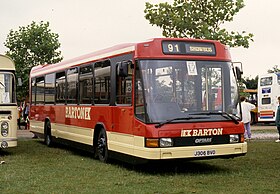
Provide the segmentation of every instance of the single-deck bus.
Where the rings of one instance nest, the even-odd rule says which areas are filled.
[[[56,64],[43,65],[35,67],[31,70],[30,79],[31,92],[30,127],[32,132],[42,137],[48,146],[59,140],[90,148],[102,162],[106,162],[109,157],[128,158],[150,160],[187,159],[205,159],[221,157],[227,158],[245,155],[247,151],[247,145],[244,141],[244,126],[235,116],[238,102],[238,90],[235,75],[228,48],[217,41],[167,38],[156,38],[143,42],[119,45]]]
[[[16,101],[15,88],[15,66],[13,61],[8,57],[0,54],[0,131],[1,129],[0,138],[0,149],[3,149],[17,146],[17,123],[18,113]]]
[[[262,75],[259,76],[258,87],[258,121],[261,122],[274,122],[275,120],[276,112],[278,104],[278,100],[277,99],[279,95],[280,97],[280,72],[278,73],[270,73]]]

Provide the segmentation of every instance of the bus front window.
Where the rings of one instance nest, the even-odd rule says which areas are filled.
[[[7,73],[0,73],[0,105],[3,104],[11,103],[15,103],[15,98],[14,93],[15,95],[14,82],[15,79],[13,74]]]
[[[201,76],[202,82],[202,92],[203,96],[202,103],[202,110],[215,110],[222,111],[222,83],[221,85],[222,77],[221,68],[204,67],[202,70]]]
[[[234,108],[235,109],[237,97],[237,88],[234,76],[232,79],[231,67],[229,63],[223,62],[199,61],[167,60],[141,60],[136,72],[136,117],[149,123],[154,123],[176,118],[183,118],[192,113],[206,111],[210,112],[221,111],[231,113]],[[137,96],[143,96],[141,102],[138,100]]]

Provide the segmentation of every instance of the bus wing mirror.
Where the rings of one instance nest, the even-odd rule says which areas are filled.
[[[121,61],[123,62],[118,62],[117,65],[117,75],[121,77],[127,77],[128,75],[128,66],[133,64],[132,63],[131,61]]]
[[[239,67],[235,67],[236,75],[238,81],[241,81],[243,72],[241,70]]]
[[[241,81],[243,72],[243,66],[241,62],[232,62],[232,66],[234,67],[237,80],[240,81]]]

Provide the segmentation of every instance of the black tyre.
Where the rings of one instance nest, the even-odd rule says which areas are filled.
[[[106,163],[108,160],[108,151],[107,140],[106,131],[103,129],[101,129],[98,135],[97,141],[96,154],[99,160],[102,162]]]
[[[51,125],[49,121],[48,122],[47,121],[45,125],[44,136],[44,140],[45,144],[49,147],[53,146],[53,137],[51,135]]]

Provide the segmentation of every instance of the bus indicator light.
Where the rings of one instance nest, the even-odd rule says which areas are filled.
[[[241,134],[240,138],[240,142],[243,143],[245,142],[244,134]]]
[[[154,148],[158,148],[159,146],[159,140],[157,139],[151,139],[147,138],[146,141],[146,147]]]

